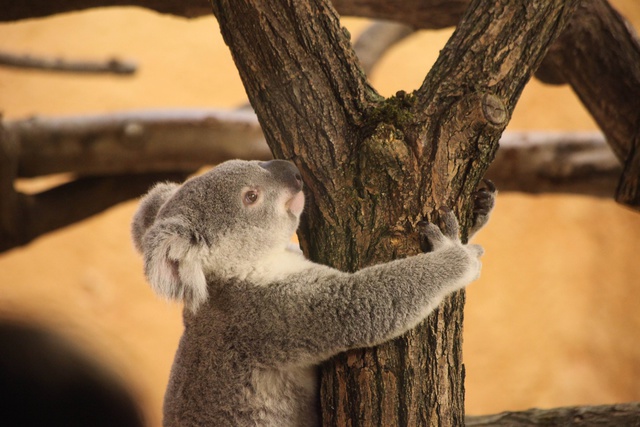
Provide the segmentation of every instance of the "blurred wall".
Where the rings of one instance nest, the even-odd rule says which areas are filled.
[[[640,216],[607,200],[573,196],[531,196],[506,192],[500,195],[493,220],[477,239],[485,248],[483,277],[469,288],[465,325],[465,361],[467,368],[467,411],[476,414],[528,408],[640,400],[640,262]],[[179,306],[156,298],[144,281],[141,261],[130,243],[129,224],[136,202],[125,203],[91,219],[43,237],[29,245],[0,255],[0,316],[22,318],[45,324],[69,337],[109,365],[124,379],[144,406],[150,425],[160,425],[162,398],[172,360],[182,328]],[[166,107],[233,107],[245,102],[244,90],[213,17],[189,21],[132,8],[94,10],[49,18],[0,25],[0,51],[81,58],[118,57],[137,61],[141,70],[133,77],[117,77],[66,75],[0,68],[0,109],[5,118],[20,118],[32,115],[64,115]],[[546,87],[533,80],[525,89],[508,129],[513,130],[596,130],[595,125],[569,88]],[[387,55],[370,78],[382,95],[417,89],[451,32],[438,31],[415,34]],[[612,2],[639,27],[640,5],[634,0]],[[363,20],[345,19],[345,23],[355,38],[367,22]],[[43,180],[21,183],[22,188],[38,188]]]

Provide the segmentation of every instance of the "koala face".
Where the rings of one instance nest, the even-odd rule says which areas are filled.
[[[235,160],[224,163],[204,174],[187,181],[162,207],[158,213],[156,221],[174,218],[180,218],[189,223],[193,235],[189,237],[226,253],[229,245],[242,247],[238,252],[246,256],[249,251],[259,253],[264,248],[273,248],[277,240],[287,243],[298,226],[298,222],[304,203],[300,174],[293,164],[285,161],[277,160],[265,162]]]
[[[237,276],[276,250],[281,250],[286,247],[297,227],[304,205],[303,185],[298,169],[290,162],[279,160],[266,162],[233,160],[221,164],[204,174],[186,181],[182,186],[174,184],[162,184],[153,189],[142,201],[133,223],[134,241],[145,257],[145,271],[149,280],[159,293],[172,297],[202,301],[206,296],[206,275]]]

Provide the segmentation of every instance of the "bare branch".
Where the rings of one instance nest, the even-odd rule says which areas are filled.
[[[493,181],[501,191],[515,191],[531,193],[567,193],[582,194],[601,197],[611,197],[616,187],[617,182],[622,171],[622,167],[600,133],[590,132],[506,132],[500,140],[500,147],[493,162],[487,172],[487,177]]]
[[[182,181],[188,176],[189,172],[176,172],[172,173],[160,173],[145,175],[124,175],[105,177],[93,177],[81,178],[35,195],[27,195],[20,193],[14,193],[17,202],[14,206],[13,219],[14,229],[0,229],[0,252],[23,245],[44,234],[80,221],[105,210],[121,202],[137,197],[145,192],[155,183],[159,181]],[[7,195],[3,193],[2,198]]]
[[[0,201],[0,251],[26,243],[43,234],[86,218],[124,200],[138,196],[154,182],[167,179],[182,180],[190,172],[205,164],[211,164],[231,158],[271,158],[253,113],[224,113],[207,111],[153,111],[149,112],[122,113],[103,117],[88,117],[57,119],[43,119],[9,122],[2,139],[0,182],[2,186]],[[622,168],[601,135],[597,133],[537,133],[508,133],[503,136],[500,149],[487,174],[502,191],[545,192],[567,192],[610,197]],[[70,171],[87,174],[108,173],[116,176],[83,178],[31,197],[14,191],[13,182],[21,162],[29,166],[29,176],[37,176],[55,172]],[[144,151],[131,135],[148,126],[156,130],[145,134]],[[143,151],[147,156],[136,157],[141,163],[134,168],[130,158],[135,151]],[[140,171],[163,171],[150,175],[124,175],[134,169]],[[47,152],[45,163],[30,157],[39,150]],[[176,135],[189,135],[187,143],[177,143]],[[109,155],[102,153],[106,146],[114,149]],[[100,151],[99,157],[90,153]]]
[[[640,403],[621,403],[623,404],[591,406],[567,407],[548,409],[535,409],[519,412],[504,412],[496,415],[470,416],[465,417],[465,424],[469,427],[530,427],[534,426],[555,427],[573,426],[578,427],[603,427],[636,426],[640,425]]]
[[[68,60],[61,58],[52,58],[38,57],[30,55],[18,55],[5,52],[0,52],[0,66],[28,69],[33,69],[49,71],[80,73],[107,73],[119,75],[131,75],[137,71],[137,65],[134,63],[113,58],[106,61]]]
[[[633,206],[640,204],[640,187],[634,179],[640,167],[635,155],[635,128],[640,119],[640,70],[636,65],[640,60],[640,48],[634,31],[622,17],[604,0],[585,0],[581,5],[561,39],[553,47],[549,56],[541,65],[537,74],[543,81],[555,84],[569,82],[606,134],[616,153],[627,165],[618,189],[616,198],[622,203]],[[469,4],[468,0],[459,0],[444,2],[437,0],[410,0],[390,3],[385,0],[334,0],[333,5],[341,14],[393,20],[407,24],[415,28],[440,28],[456,25]],[[159,12],[191,17],[209,14],[209,8],[204,0],[184,2],[173,0],[156,0],[143,2],[136,0],[97,0],[58,2],[43,0],[28,0],[23,2],[11,2],[0,9],[0,21],[15,20],[95,7],[132,5],[148,8]]]
[[[343,16],[356,16],[382,20],[390,20],[403,23],[417,29],[437,29],[455,26],[469,4],[469,0],[451,0],[443,2],[442,0],[415,0],[395,1],[391,2],[387,0],[331,0],[334,6]]]
[[[499,138],[507,125],[522,90],[544,57],[549,46],[559,34],[580,1],[545,2],[535,7],[528,3],[514,3],[498,9],[492,2],[473,1],[421,86],[415,93],[415,100],[412,109],[416,116],[423,117],[423,122],[409,131],[416,151],[424,150],[423,159],[456,159],[460,164],[452,165],[434,175],[433,188],[452,198],[441,204],[451,206],[460,194],[472,193],[497,151]],[[454,189],[451,185],[451,174],[464,176],[464,179],[455,179],[462,187]],[[423,168],[432,168],[428,161],[423,163]],[[470,153],[475,153],[475,160],[469,161]]]
[[[640,129],[632,142],[631,150],[625,163],[624,170],[622,174],[616,190],[616,201],[629,207],[640,210]]]
[[[186,173],[160,174],[148,176],[123,176],[104,178],[84,178],[32,196],[19,193],[15,189],[13,184],[17,174],[19,149],[17,141],[0,126],[0,251],[23,245],[45,233],[81,220],[101,211],[117,203],[134,197],[142,193],[156,180],[167,179],[184,179]]]
[[[350,153],[349,145],[356,142],[350,135],[357,131],[357,124],[361,121],[364,107],[373,98],[380,98],[367,83],[350,44],[349,34],[340,27],[339,17],[326,1],[312,2],[261,2],[254,0],[241,3],[221,0],[211,2],[220,26],[221,32],[232,53],[247,93],[260,120],[268,143],[278,158],[301,159],[307,158],[306,153],[317,149],[325,153],[324,160],[333,163],[335,169],[345,162]],[[278,43],[266,43],[264,38],[283,39],[279,34],[298,34],[285,48]],[[332,168],[315,168],[322,173]],[[263,45],[263,50],[254,48]]]
[[[384,56],[388,50],[407,37],[414,33],[414,29],[404,24],[387,21],[379,21],[372,24],[360,34],[358,38],[353,44],[353,48],[360,62],[361,67],[367,76],[369,75],[380,60]],[[253,111],[252,106],[248,103],[238,107],[243,110]]]
[[[333,0],[333,5],[342,16],[355,16],[398,21],[419,29],[442,28],[456,25],[460,17],[468,5],[468,0],[450,0],[446,2],[439,0],[408,0],[392,2],[385,0]],[[33,0],[11,1],[5,0],[0,9],[0,22],[12,21],[31,18],[44,17],[56,14],[93,8],[113,6],[136,6],[162,13],[191,18],[210,15],[212,9],[206,0],[70,0],[65,1]]]
[[[214,164],[233,158],[268,159],[272,156],[265,142],[258,122],[253,112],[206,110],[158,110],[63,118],[35,118],[24,120],[9,121],[5,125],[7,131],[20,145],[18,177],[29,177],[65,172],[72,172],[84,175],[101,175],[193,170],[205,164]]]
[[[360,61],[360,63],[366,75],[369,75],[382,56],[392,47],[399,42],[403,40],[414,32],[413,28],[404,24],[386,21],[380,21],[372,24],[363,32],[355,42],[353,47]]]
[[[638,126],[640,119],[640,45],[634,31],[624,18],[604,0],[588,0],[582,2],[576,13],[565,31],[555,44],[543,64],[542,75],[547,81],[558,82],[568,82],[604,132],[615,153],[625,165],[625,172],[619,185],[616,198],[619,202],[640,209],[640,186],[638,182],[640,171],[639,139]]]
[[[163,179],[181,180],[204,164],[213,164],[232,158],[243,157],[267,159],[271,157],[254,114],[243,112],[197,111],[175,110],[136,112],[74,118],[38,118],[8,122],[3,125],[0,141],[0,220],[0,251],[24,244],[45,233],[84,219],[113,205],[141,194],[153,183]],[[108,175],[112,176],[82,178],[35,195],[26,195],[14,191],[13,182],[18,176],[36,176],[69,171],[82,175]],[[155,172],[148,175],[137,174]]]
[[[169,110],[165,111],[142,111],[101,116],[54,118],[39,118],[6,122],[7,136],[13,140],[16,148],[12,154],[20,166],[20,177],[30,177],[65,172],[81,173],[87,175],[106,175],[150,172],[173,172],[196,169],[206,164],[215,164],[232,158],[255,159],[268,159],[272,157],[253,112],[238,112]],[[551,192],[567,192],[610,198],[623,169],[600,133],[532,132],[505,132],[500,142],[500,148],[487,174],[497,184],[501,191],[517,191],[534,193]]]
[[[23,0],[19,1],[3,0],[0,9],[0,22],[3,22],[42,17],[63,13],[101,7],[116,6],[136,6],[153,10],[157,12],[192,18],[211,14],[211,7],[206,0],[190,0],[186,1],[178,0],[71,0],[60,1],[40,0]]]
[[[20,219],[22,215],[20,210],[21,206],[19,198],[14,188],[14,182],[17,176],[19,148],[14,137],[7,132],[0,122],[0,247],[11,247],[18,236],[24,233]]]

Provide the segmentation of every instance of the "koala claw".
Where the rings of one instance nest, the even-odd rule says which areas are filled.
[[[420,229],[420,233],[422,240],[422,244],[421,244],[423,252],[429,252],[440,246],[446,242],[446,238],[443,234],[439,227],[434,224],[424,221],[419,222]]]
[[[423,252],[429,252],[441,246],[449,240],[459,241],[459,227],[457,219],[452,210],[447,207],[443,207],[438,210],[444,226],[441,228],[434,224],[424,220],[418,222],[419,231],[421,236],[421,248]]]
[[[491,180],[485,179],[483,182],[485,186],[479,189],[473,193],[474,201],[474,215],[485,215],[489,214],[495,203],[495,197],[497,193],[496,186]]]
[[[481,229],[487,222],[492,209],[494,208],[497,191],[495,184],[491,181],[487,179],[483,179],[483,186],[473,193],[474,202],[473,215],[473,222],[470,235],[471,236]]]
[[[444,224],[444,234],[448,237],[453,240],[459,240],[459,227],[457,219],[455,215],[451,209],[447,207],[440,207],[439,210],[440,217]]]

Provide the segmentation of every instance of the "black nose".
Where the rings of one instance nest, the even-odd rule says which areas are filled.
[[[277,179],[287,185],[295,191],[299,191],[302,189],[303,183],[299,170],[292,162],[283,160],[272,160],[265,162],[260,162],[259,165],[270,172]]]

